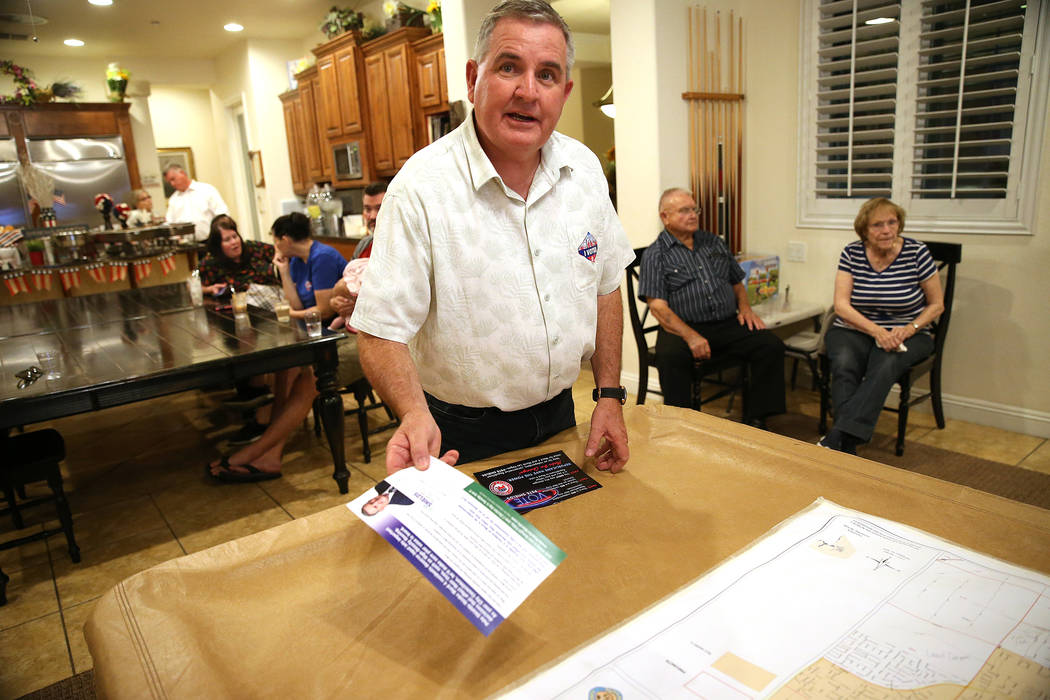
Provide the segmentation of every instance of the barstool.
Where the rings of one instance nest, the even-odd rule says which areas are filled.
[[[0,510],[0,515],[10,513],[15,530],[23,529],[24,525],[21,510],[48,502],[54,502],[57,515],[61,526],[9,541],[0,544],[0,551],[16,547],[60,533],[65,533],[69,555],[74,563],[80,563],[80,551],[74,537],[72,516],[63,489],[59,464],[65,457],[64,441],[57,430],[45,429],[0,439],[0,451],[3,455],[3,462],[0,466],[0,480],[7,506]],[[16,501],[16,490],[24,496],[25,485],[46,480],[52,495],[20,501]],[[6,585],[9,579],[0,570],[0,605],[6,604]]]

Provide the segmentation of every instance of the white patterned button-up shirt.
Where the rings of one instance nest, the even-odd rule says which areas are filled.
[[[624,269],[634,255],[607,194],[607,184],[596,156],[582,144],[555,131],[544,148],[526,201],[504,184],[479,144],[471,115],[457,130],[413,155],[389,185],[377,223],[372,255],[351,322],[354,327],[374,336],[408,344],[424,390],[445,402],[476,407],[495,406],[505,411],[523,409],[550,399],[574,383],[581,365],[594,352],[598,296],[617,290]]]

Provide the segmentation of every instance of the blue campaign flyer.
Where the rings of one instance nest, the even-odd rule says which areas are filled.
[[[428,470],[406,469],[396,472],[346,505],[351,511],[380,535],[408,560],[478,629],[487,636],[561,563],[566,554],[505,503],[469,477],[433,457]]]

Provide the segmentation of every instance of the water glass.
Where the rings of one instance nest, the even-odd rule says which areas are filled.
[[[40,367],[43,370],[45,379],[50,380],[60,379],[62,375],[59,368],[59,356],[57,351],[48,349],[36,353],[37,360]]]
[[[322,335],[322,327],[320,315],[316,310],[312,310],[305,313],[303,319],[306,327],[307,333],[309,337],[318,337]]]
[[[281,323],[287,323],[290,319],[290,307],[286,299],[282,297],[275,305],[274,309],[277,321]]]
[[[232,306],[235,316],[247,315],[247,308],[248,304],[247,299],[247,292],[238,292],[234,291],[232,295]]]

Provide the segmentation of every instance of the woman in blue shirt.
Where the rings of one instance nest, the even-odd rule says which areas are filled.
[[[317,310],[323,320],[331,319],[335,314],[329,304],[334,286],[341,278],[347,262],[339,252],[330,246],[313,240],[310,233],[309,219],[303,213],[293,213],[279,217],[275,220],[271,231],[276,251],[273,261],[279,272],[282,288],[291,308],[291,317],[302,318],[309,310]]]
[[[825,339],[831,367],[831,394],[835,419],[832,429],[818,444],[852,454],[856,454],[856,446],[870,440],[886,397],[895,382],[905,370],[930,355],[934,347],[929,325],[943,312],[943,294],[936,266],[924,243],[900,235],[904,229],[905,211],[886,198],[876,198],[863,203],[853,225],[860,240],[847,245],[841,254],[835,282],[834,306],[837,317]]]

